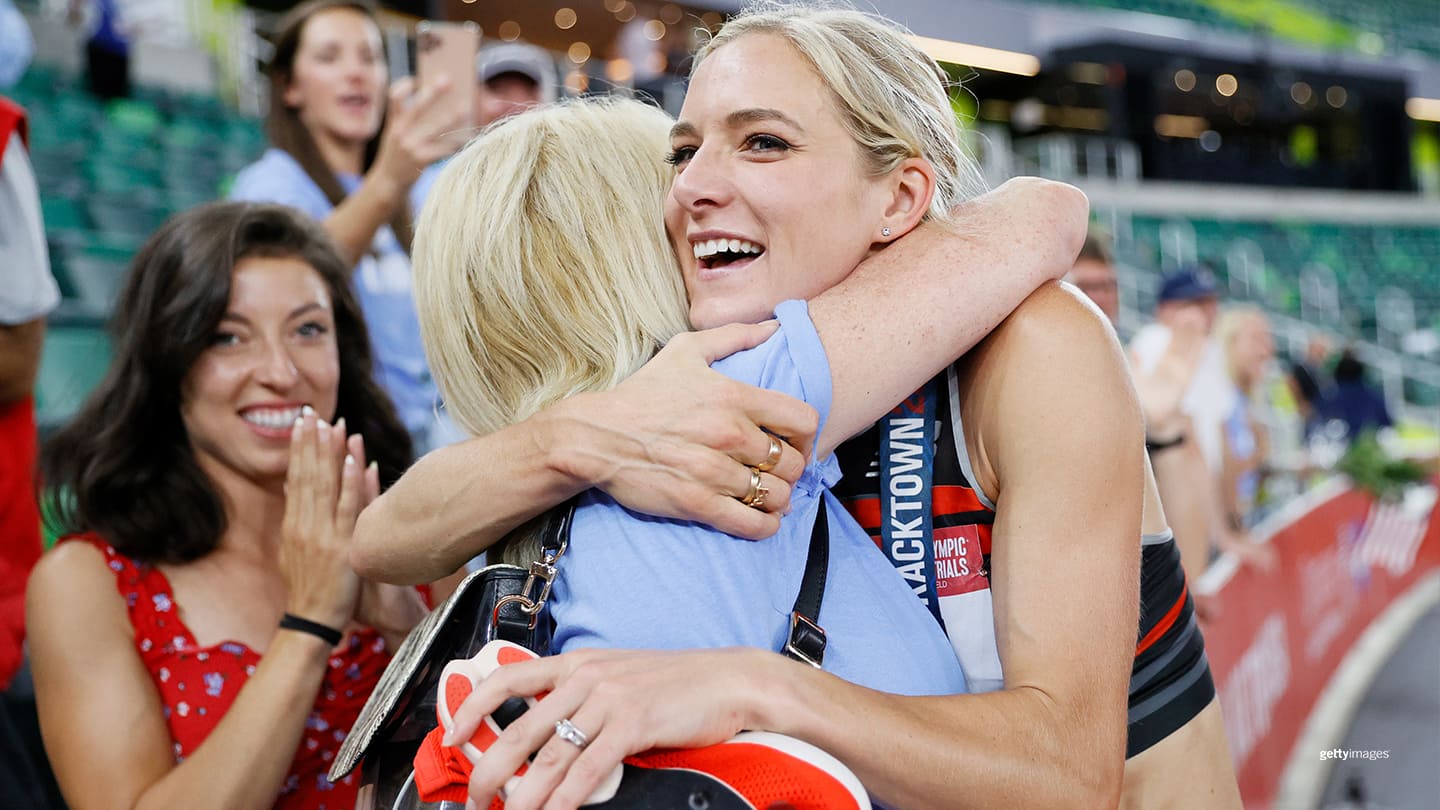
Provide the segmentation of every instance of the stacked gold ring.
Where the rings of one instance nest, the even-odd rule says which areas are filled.
[[[780,440],[776,436],[769,436],[770,446],[766,458],[755,468],[760,472],[768,472],[773,469],[779,462],[781,458],[783,450],[783,446]]]
[[[763,507],[769,489],[761,485],[761,470],[756,467],[750,467],[751,478],[748,493],[740,500],[743,505],[758,509]]]

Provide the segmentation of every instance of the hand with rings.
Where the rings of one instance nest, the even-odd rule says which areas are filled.
[[[762,484],[762,473],[758,467],[750,467],[751,476],[749,488],[746,495],[740,499],[741,504],[757,509],[763,509],[766,496],[770,490]]]
[[[483,808],[503,789],[507,809],[578,808],[628,756],[657,748],[694,748],[723,742],[756,722],[748,710],[760,685],[788,675],[810,680],[811,674],[773,652],[748,647],[714,650],[657,652],[589,649],[504,665],[477,683],[474,690],[455,711],[445,745],[470,739],[486,716],[512,697],[542,696],[529,710],[509,724],[476,763],[470,779],[470,801]]]
[[[716,360],[757,345],[775,333],[776,323],[733,324],[704,332],[678,334],[652,360],[612,390],[578,395],[559,403],[550,412],[578,442],[566,457],[573,477],[602,490],[632,511],[706,524],[732,535],[757,540],[772,536],[780,527],[780,516],[788,511],[792,484],[804,473],[818,425],[818,413],[806,403],[781,393],[740,383],[709,366]],[[751,491],[752,467],[764,477]],[[753,500],[763,486],[766,496],[757,504]]]

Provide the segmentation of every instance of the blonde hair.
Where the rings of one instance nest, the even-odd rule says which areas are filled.
[[[953,224],[951,208],[988,190],[978,165],[961,143],[955,114],[946,92],[948,78],[935,61],[916,46],[896,23],[851,9],[781,5],[772,2],[750,4],[707,42],[695,56],[696,68],[714,51],[744,36],[759,33],[784,37],[812,67],[830,91],[846,130],[859,147],[872,176],[886,176],[908,158],[921,157],[931,162],[938,180],[925,220]]]
[[[1233,304],[1224,308],[1218,318],[1214,329],[1215,337],[1222,350],[1228,377],[1243,388],[1257,381],[1243,379],[1244,370],[1239,368],[1235,354],[1235,342],[1242,330],[1253,324],[1269,331],[1269,319],[1263,309],[1251,304]]]
[[[574,393],[611,388],[637,370],[669,339],[688,328],[686,297],[679,267],[664,230],[663,205],[672,172],[664,162],[672,120],[659,110],[632,100],[572,101],[539,108],[498,123],[468,144],[441,172],[421,212],[413,252],[414,296],[427,358],[449,412],[468,434],[482,435],[515,423]],[[535,556],[542,516],[509,535],[491,557],[522,564]]]
[[[687,329],[687,305],[680,271],[664,231],[663,204],[671,174],[664,162],[671,119],[658,109],[631,100],[569,102],[537,109],[500,123],[470,142],[441,172],[422,210],[413,256],[415,297],[426,354],[450,413],[470,435],[486,434],[523,419],[570,394],[610,388],[642,366],[672,336]]]

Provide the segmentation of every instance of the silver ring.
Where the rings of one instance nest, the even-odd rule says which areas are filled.
[[[566,718],[555,722],[555,735],[583,750],[589,743],[589,737],[572,723],[570,719]]]

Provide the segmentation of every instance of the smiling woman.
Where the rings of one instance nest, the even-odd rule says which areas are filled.
[[[402,636],[424,611],[415,591],[364,582],[349,568],[349,538],[358,508],[409,463],[409,439],[371,375],[369,340],[343,264],[318,226],[279,206],[216,202],[173,217],[141,248],[115,309],[115,362],[75,418],[48,441],[40,456],[47,497],[69,535],[37,565],[27,593],[27,627],[43,736],[65,798],[72,807],[175,807],[210,801],[230,807],[315,807],[322,791],[345,807],[356,787],[323,780],[327,764],[389,657],[385,646]],[[377,464],[366,471],[367,449]]]
[[[447,84],[417,89],[408,78],[387,87],[388,75],[382,36],[371,5],[363,0],[311,0],[292,9],[278,24],[270,65],[271,103],[266,126],[272,149],[238,174],[230,196],[235,199],[284,203],[321,221],[353,273],[354,288],[375,332],[376,374],[422,451],[448,439],[448,423],[436,416],[436,394],[419,340],[411,292],[409,257],[412,213],[418,211],[431,177],[425,170],[433,162],[450,154],[469,136],[473,123],[441,108]]]

